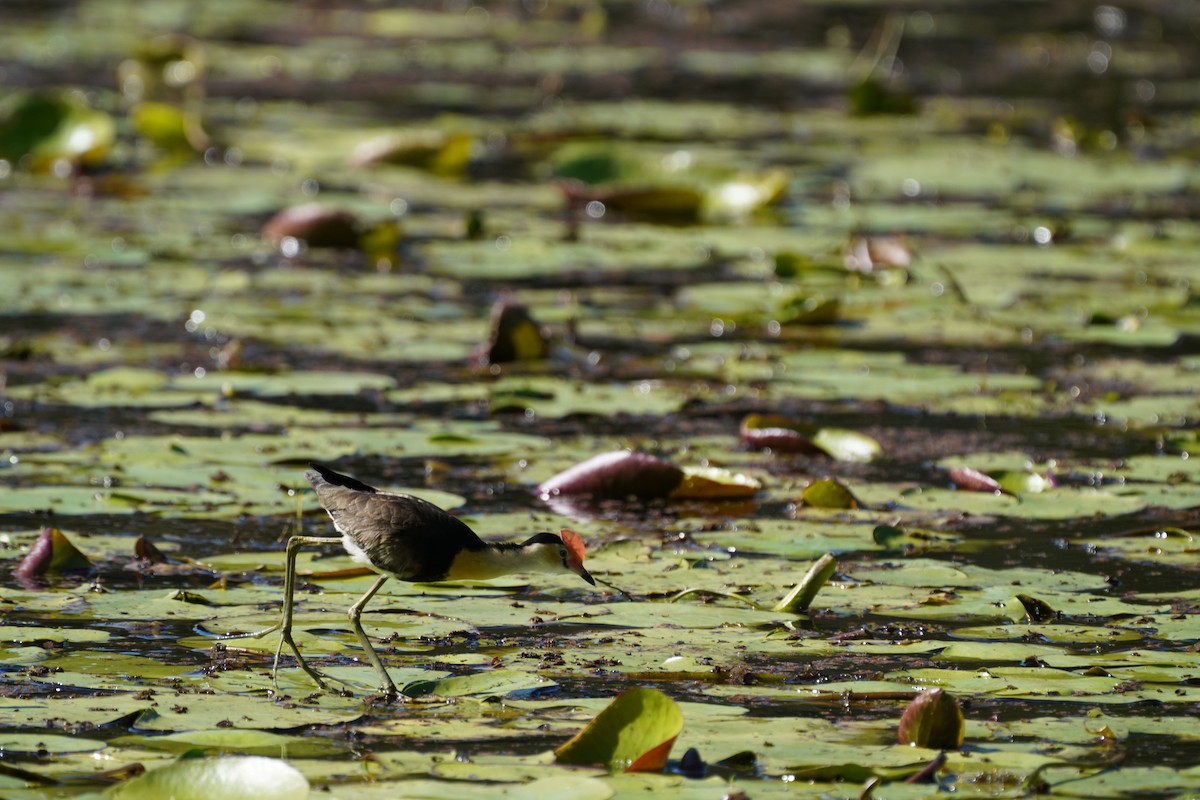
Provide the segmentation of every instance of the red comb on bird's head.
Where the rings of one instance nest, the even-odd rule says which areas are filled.
[[[585,546],[583,541],[579,534],[572,530],[564,528],[560,530],[559,535],[567,548],[572,560],[579,564],[583,563],[585,556]]]
[[[567,550],[567,558],[570,568],[582,577],[589,583],[595,585],[595,581],[583,565],[585,554],[585,545],[579,534],[572,530],[563,528],[559,530],[559,535]]]

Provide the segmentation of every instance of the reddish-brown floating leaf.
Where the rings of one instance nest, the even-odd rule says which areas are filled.
[[[816,508],[837,509],[855,509],[860,507],[861,503],[844,484],[833,478],[826,478],[811,482],[802,492],[801,500],[803,505]]]
[[[143,536],[139,536],[135,543],[134,549],[137,560],[158,564],[166,563],[168,559],[155,545]]]
[[[356,216],[349,212],[330,208],[320,203],[310,203],[281,210],[262,227],[262,237],[276,242],[289,237],[305,241],[311,247],[354,248],[359,245],[362,229]]]
[[[1000,493],[1003,491],[1000,483],[985,473],[970,467],[955,467],[947,470],[950,477],[957,488],[968,491]]]
[[[898,737],[901,744],[938,749],[955,749],[962,745],[964,737],[964,719],[958,702],[953,696],[939,688],[922,691],[909,703],[899,722]]]
[[[69,571],[90,569],[92,565],[88,558],[74,546],[60,530],[53,528],[45,528],[14,571],[14,575],[19,579],[27,579],[39,575]]]
[[[683,480],[683,471],[671,463],[648,454],[625,450],[601,454],[578,464],[550,478],[538,487],[538,493],[544,499],[561,495],[587,495],[594,498],[628,498],[649,499],[667,497]]]
[[[759,449],[767,449],[781,453],[802,453],[812,455],[824,454],[803,431],[802,426],[790,419],[779,415],[769,415],[751,414],[744,418],[740,427],[740,438],[748,444]]]

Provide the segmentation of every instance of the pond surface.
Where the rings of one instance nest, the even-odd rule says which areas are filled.
[[[324,797],[859,797],[875,776],[874,796],[1192,797],[1200,784],[1200,589],[1200,292],[1197,174],[1200,18],[1185,4],[970,3],[771,2],[235,3],[94,1],[10,4],[0,36],[0,77],[13,92],[0,103],[0,559],[0,743],[5,797],[80,797],[128,777],[100,770],[167,766],[185,751],[284,758]],[[521,576],[475,584],[386,584],[363,618],[398,686],[436,687],[412,703],[384,703],[343,611],[372,583],[335,548],[301,555],[296,641],[347,693],[321,694],[286,656],[273,690],[274,638],[218,639],[267,627],[279,616],[285,538],[334,533],[302,475],[309,460],[438,503],[494,542],[570,526],[583,535],[598,590],[569,577]],[[659,688],[680,705],[684,724],[663,774],[565,768],[551,753],[630,686]],[[538,485],[590,457],[628,448],[709,477],[658,493],[639,475],[610,498],[541,497]],[[897,720],[914,693],[941,686],[962,702],[966,737],[929,783],[902,782],[938,754],[897,744]],[[46,528],[59,529],[88,559],[85,570],[30,575],[16,568]],[[805,614],[774,607],[825,552],[837,566]],[[494,316],[507,303],[534,319],[510,338]],[[709,765],[705,777],[678,767],[690,747]]]

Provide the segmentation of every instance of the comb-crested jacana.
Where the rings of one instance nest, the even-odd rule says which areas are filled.
[[[379,573],[379,577],[347,612],[355,633],[380,680],[380,692],[392,697],[399,693],[363,629],[360,617],[365,606],[389,578],[415,582],[482,580],[518,573],[572,572],[594,586],[596,582],[583,566],[584,546],[578,534],[565,528],[559,534],[539,533],[519,543],[489,543],[482,540],[465,523],[431,503],[409,495],[382,491],[314,462],[306,476],[341,537],[292,535],[287,542],[283,610],[279,623],[252,636],[262,636],[277,630],[282,634],[272,670],[273,681],[284,645],[289,646],[301,668],[323,689],[327,688],[320,674],[305,661],[292,637],[293,603],[297,553],[303,545],[341,543],[353,560]]]

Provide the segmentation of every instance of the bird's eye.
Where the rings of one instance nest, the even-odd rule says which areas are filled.
[[[564,547],[560,549],[560,557],[564,566],[568,565],[568,550]]]

